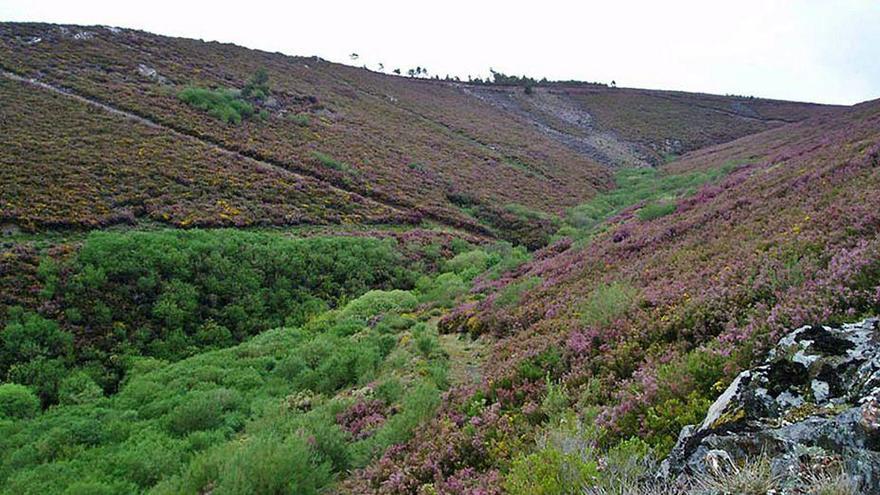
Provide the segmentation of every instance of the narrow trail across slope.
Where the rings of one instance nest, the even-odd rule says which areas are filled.
[[[67,97],[155,129],[159,129],[184,139],[196,140],[220,153],[243,161],[258,168],[282,174],[287,174],[306,179],[319,181],[329,189],[339,193],[354,194],[384,206],[406,217],[407,210],[418,213],[427,218],[451,228],[462,230],[484,237],[495,238],[490,231],[478,225],[470,225],[449,220],[435,213],[422,210],[415,206],[374,194],[367,194],[342,187],[303,168],[287,164],[282,164],[246,151],[234,149],[215,141],[181,128],[156,121],[150,117],[116,107],[92,97],[80,95],[68,89],[31,78],[25,77],[0,67],[0,75],[10,80],[31,85],[37,88]]]
[[[449,376],[452,386],[471,385],[479,384],[483,377],[482,366],[488,352],[488,344],[481,339],[473,340],[463,334],[442,334],[439,338],[442,349],[448,354],[450,363]]]

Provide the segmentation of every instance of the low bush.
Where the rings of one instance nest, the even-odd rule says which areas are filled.
[[[596,288],[582,306],[580,311],[581,319],[586,325],[605,325],[622,316],[632,307],[638,294],[637,290],[625,282],[614,282],[609,284],[602,285]]]
[[[657,203],[653,203],[646,205],[639,209],[638,216],[641,221],[648,221],[665,216],[674,212],[676,209],[675,203],[667,202],[659,202]]]
[[[507,285],[498,295],[495,300],[496,307],[509,307],[519,304],[523,295],[527,292],[541,285],[543,281],[541,277],[533,276],[521,280]]]
[[[194,107],[207,112],[212,116],[227,123],[238,124],[243,120],[253,115],[254,110],[252,105],[239,97],[235,91],[223,89],[214,90],[196,87],[187,87],[177,95],[180,100]]]

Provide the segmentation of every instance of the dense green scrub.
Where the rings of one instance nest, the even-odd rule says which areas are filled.
[[[565,225],[558,231],[557,236],[569,236],[582,239],[605,220],[626,209],[640,205],[638,215],[641,220],[646,221],[675,212],[675,199],[693,194],[699,186],[719,180],[737,167],[738,162],[729,162],[723,166],[708,170],[674,174],[668,173],[651,168],[626,168],[618,170],[615,176],[616,188],[595,196],[588,202],[569,209],[564,219]]]
[[[294,239],[279,235],[228,230],[194,231],[167,231],[91,234],[73,256],[59,260],[47,257],[39,267],[43,282],[42,297],[57,316],[54,320],[31,314],[14,313],[0,341],[0,378],[34,386],[45,403],[56,403],[59,383],[68,368],[81,367],[103,388],[112,392],[123,373],[128,356],[150,356],[173,361],[207,349],[227,347],[269,328],[301,325],[309,318],[371,289],[412,286],[416,278],[394,241],[349,237],[322,237]]]
[[[522,250],[504,245],[477,250],[460,243],[453,258],[439,263],[439,272],[416,271],[422,264],[404,258],[393,241],[353,238],[290,239],[279,235],[221,231],[92,234],[70,258],[47,260],[41,269],[45,300],[58,305],[58,320],[18,310],[2,332],[4,383],[0,387],[0,493],[313,493],[334,483],[342,473],[364,465],[391,445],[405,441],[415,426],[433,414],[447,385],[447,357],[438,340],[433,317],[468,296],[476,275],[507,269],[525,261]],[[121,380],[112,391],[97,385],[114,364]]]
[[[436,335],[423,324],[399,315],[419,304],[409,291],[372,291],[338,310],[326,313],[305,327],[273,329],[232,348],[211,351],[174,363],[148,358],[135,359],[118,393],[108,398],[98,392],[69,398],[32,419],[8,418],[0,420],[0,450],[4,451],[0,479],[6,493],[135,493],[158,485],[156,493],[202,493],[210,484],[216,493],[309,493],[333,480],[336,474],[363,464],[393,442],[402,441],[415,424],[433,411],[445,382],[445,357],[436,347]],[[368,425],[348,432],[337,417],[364,402],[370,405]],[[341,389],[371,384],[369,388],[342,397],[333,397]],[[414,338],[402,339],[403,335],[416,335],[431,342],[420,346]],[[376,318],[383,322],[371,327],[366,322]]]

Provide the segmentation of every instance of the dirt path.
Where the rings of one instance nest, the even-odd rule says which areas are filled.
[[[441,346],[448,355],[450,364],[449,373],[450,382],[454,385],[460,385],[479,384],[482,379],[482,365],[488,355],[489,345],[482,339],[472,340],[467,335],[457,334],[444,334],[439,337]]]

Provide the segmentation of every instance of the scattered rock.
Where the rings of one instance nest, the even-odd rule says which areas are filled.
[[[150,67],[143,64],[138,64],[137,69],[138,74],[142,76],[153,80],[162,84],[167,84],[168,82],[167,78],[159,74],[156,69]]]
[[[838,462],[867,490],[873,493],[880,488],[880,345],[880,318],[871,318],[839,327],[804,326],[783,337],[761,366],[742,372],[710,408],[702,424],[683,428],[675,447],[663,464],[660,476],[669,479],[687,475],[711,473],[723,468],[728,459],[735,463],[765,455],[770,459],[773,474],[783,477],[796,475],[800,464]]]
[[[90,40],[94,38],[95,34],[89,31],[79,31],[72,36],[76,40]]]

